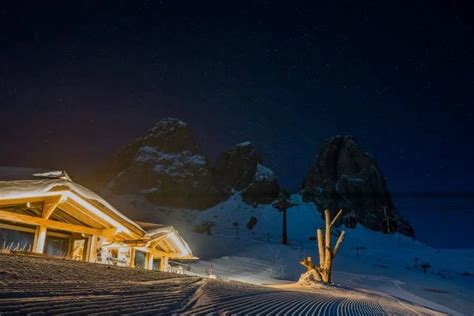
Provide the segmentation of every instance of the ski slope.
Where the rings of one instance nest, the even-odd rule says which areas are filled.
[[[304,292],[289,288],[272,288],[233,282],[226,282],[196,277],[110,266],[41,257],[35,257],[0,254],[0,315],[82,315],[86,314],[105,315],[131,314],[136,315],[168,315],[172,314],[195,315],[221,314],[284,315],[311,315],[315,314],[330,315],[352,314],[363,315],[433,315],[437,312],[410,303],[379,294],[335,288]]]
[[[196,275],[205,276],[211,268],[216,276],[223,279],[250,283],[259,285],[293,283],[297,281],[304,269],[298,262],[309,255],[317,259],[317,243],[309,237],[315,238],[315,230],[324,224],[313,203],[305,203],[298,194],[292,195],[292,202],[298,205],[287,210],[289,246],[280,245],[282,215],[270,205],[250,206],[243,202],[238,192],[227,200],[209,209],[202,211],[166,208],[155,206],[138,196],[108,196],[122,209],[128,211],[141,219],[175,225],[188,243],[193,251],[201,260],[191,265],[191,272]],[[450,314],[474,315],[474,249],[436,249],[400,234],[388,235],[370,230],[358,224],[355,229],[339,228],[347,231],[345,240],[334,263],[333,281],[340,286],[379,292]],[[209,222],[212,226],[211,235],[193,232],[194,227]],[[431,267],[425,275],[416,263],[429,262]],[[251,230],[246,227],[251,217],[256,217],[257,222]]]

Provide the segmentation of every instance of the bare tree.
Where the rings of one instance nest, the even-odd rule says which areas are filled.
[[[322,282],[327,283],[331,283],[331,276],[333,261],[337,254],[341,246],[345,236],[345,231],[341,232],[333,249],[331,251],[331,232],[332,228],[339,219],[342,214],[342,210],[339,211],[335,217],[331,220],[330,214],[329,210],[325,210],[325,229],[324,236],[322,229],[317,229],[317,236],[319,259],[319,266],[316,266],[312,263],[311,256],[299,262],[306,267],[307,267],[308,271],[314,270]]]

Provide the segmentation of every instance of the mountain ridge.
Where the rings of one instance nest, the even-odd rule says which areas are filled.
[[[262,155],[250,141],[240,143],[222,152],[213,165],[202,151],[191,130],[185,122],[171,117],[158,122],[142,137],[127,145],[116,154],[107,174],[106,189],[114,194],[137,194],[142,195],[153,204],[166,207],[189,208],[204,210],[228,199],[236,192],[241,192],[242,200],[249,205],[270,204],[276,199],[281,189],[278,179],[274,172],[264,165]],[[300,192],[305,200],[313,202],[319,211],[328,208],[333,212],[340,208],[344,210],[345,223],[349,216],[370,229],[391,232],[397,232],[414,237],[414,231],[408,222],[398,217],[383,176],[374,159],[367,153],[363,151],[352,136],[337,136],[325,142],[306,176]]]

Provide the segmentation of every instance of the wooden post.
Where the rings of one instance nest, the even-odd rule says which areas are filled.
[[[130,249],[130,267],[135,267],[135,250],[132,246]]]
[[[161,257],[160,264],[160,271],[166,271],[168,268],[168,257]]]
[[[147,253],[148,258],[147,263],[147,269],[149,270],[153,270],[153,266],[154,256],[152,253]]]
[[[36,231],[33,246],[33,252],[40,253],[42,254],[44,251],[44,249],[46,238],[47,227],[42,225],[38,226]]]
[[[87,262],[96,262],[97,254],[97,241],[98,237],[96,235],[92,235],[89,237],[88,246],[88,251],[86,259]]]

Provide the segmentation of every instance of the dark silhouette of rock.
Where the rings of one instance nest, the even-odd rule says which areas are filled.
[[[397,221],[397,231],[406,235],[414,237],[414,231],[407,221],[398,218],[383,176],[374,159],[367,153],[362,150],[353,137],[347,136],[338,136],[328,140],[321,149],[309,172],[303,182],[302,189],[303,199],[315,202],[319,210],[330,209],[332,213],[342,208],[345,215],[355,216],[356,221],[373,230],[382,230],[383,220],[387,217]]]
[[[242,200],[248,204],[269,204],[277,198],[279,193],[280,189],[277,179],[272,171],[266,167],[258,163],[254,177],[252,181],[247,188],[243,190],[242,195]]]
[[[249,142],[245,142],[235,146],[231,149],[222,153],[217,160],[215,171],[215,179],[218,184],[228,195],[235,191],[242,191],[242,197],[245,202],[249,204],[269,204],[278,196],[279,190],[279,184],[273,172],[268,168],[262,165],[262,158],[254,146]]]
[[[223,189],[229,192],[233,190],[238,191],[242,190],[248,187],[254,178],[257,166],[261,162],[261,158],[253,144],[249,142],[243,142],[220,154],[217,160],[215,170],[216,180]]]
[[[185,123],[179,120],[170,118],[159,121],[144,137],[138,139],[118,153],[112,165],[107,188],[116,194],[142,194],[155,204],[175,207],[198,208],[204,208],[212,206],[222,199],[223,193],[214,186],[213,179],[207,158],[201,152],[193,137],[190,129]]]

